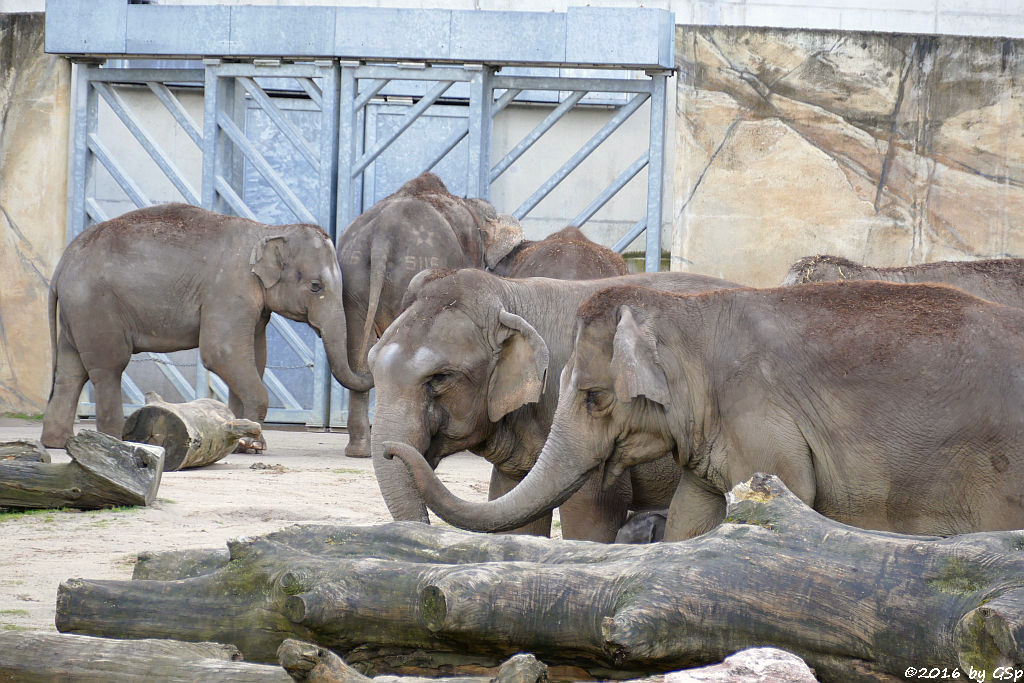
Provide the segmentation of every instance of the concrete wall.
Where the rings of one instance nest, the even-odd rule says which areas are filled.
[[[70,79],[70,65],[64,60],[43,54],[43,16],[39,14],[0,14],[0,412],[41,413],[50,387],[50,346],[46,313],[48,280],[64,246]]]
[[[875,265],[894,265],[935,260],[1024,255],[1024,41],[983,38],[939,37],[762,29],[678,27],[677,34],[678,85],[672,267],[722,276],[757,286],[779,283],[792,262],[804,255],[830,252]]]

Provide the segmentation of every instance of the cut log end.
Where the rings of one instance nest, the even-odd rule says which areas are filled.
[[[961,668],[992,671],[1000,667],[1021,668],[1024,664],[1024,588],[1005,592],[964,615],[954,630],[954,637],[958,644],[958,655]]]

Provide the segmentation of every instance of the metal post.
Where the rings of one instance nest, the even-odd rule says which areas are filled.
[[[665,139],[665,117],[667,72],[650,73],[653,87],[650,103],[650,159],[648,167],[648,189],[645,270],[651,272],[660,270],[662,209]]]
[[[338,133],[339,143],[338,153],[337,212],[336,217],[338,228],[336,238],[358,214],[357,199],[354,191],[353,172],[356,155],[355,138],[357,127],[357,111],[355,105],[357,84],[355,71],[359,63],[341,62],[340,68],[339,115]]]
[[[490,194],[490,157],[492,138],[493,110],[493,87],[492,82],[493,68],[482,65],[467,65],[466,70],[476,70],[470,83],[469,150],[468,176],[466,188],[467,196],[489,200]]]

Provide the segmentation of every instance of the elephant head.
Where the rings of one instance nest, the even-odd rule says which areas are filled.
[[[445,455],[476,446],[492,436],[503,416],[541,397],[550,356],[546,342],[529,322],[505,309],[488,288],[500,285],[500,281],[479,271],[461,270],[438,279],[439,273],[420,274],[409,289],[416,299],[385,332],[368,356],[369,365],[376,381],[377,405],[370,449],[381,491],[395,519],[427,521],[426,510],[403,465],[383,458],[383,441],[398,441],[425,453],[432,469]]]
[[[515,217],[509,214],[499,214],[486,220],[481,230],[485,247],[484,260],[487,269],[494,270],[496,266],[518,246],[525,241],[525,236],[520,223]]]
[[[342,300],[342,276],[334,247],[328,235],[317,225],[295,224],[268,229],[253,245],[249,261],[251,270],[262,286],[266,308],[292,320],[308,323],[322,339],[332,373],[342,385],[357,391],[368,391],[373,385],[372,375],[355,373],[350,367],[347,354],[347,329]]]
[[[505,531],[525,525],[565,502],[597,468],[603,467],[603,484],[609,487],[628,466],[656,459],[677,449],[669,427],[667,407],[674,400],[686,405],[687,395],[670,396],[666,376],[660,361],[654,329],[643,308],[627,294],[637,290],[633,287],[608,289],[590,298],[580,309],[576,327],[575,347],[561,374],[559,395],[551,430],[537,462],[526,477],[507,495],[485,503],[470,503],[456,498],[441,484],[412,442],[384,444],[384,457],[398,456],[404,461],[430,508],[446,521],[458,527],[480,531]]]

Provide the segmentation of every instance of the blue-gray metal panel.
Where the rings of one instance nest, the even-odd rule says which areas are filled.
[[[306,160],[313,169],[317,169],[320,163],[319,152],[313,148],[303,134],[281,114],[276,105],[263,89],[258,86],[254,80],[248,77],[240,76],[237,80],[265,114],[275,123],[280,133],[291,142],[294,147]]]
[[[123,54],[126,50],[126,26],[127,4],[124,0],[47,0],[45,15],[45,48],[47,52],[74,54]]]
[[[574,92],[554,109],[528,134],[518,143],[490,170],[489,181],[493,182],[519,158],[588,93],[583,90]]]
[[[299,56],[333,56],[336,8],[308,6],[301,7],[275,6],[235,6],[230,7],[230,50],[227,54],[234,55]],[[210,54],[204,47],[197,52]]]
[[[672,13],[665,10],[649,8],[569,7],[566,13],[566,43],[565,62],[572,64],[583,64],[649,67],[658,66],[667,69],[674,68],[672,48],[674,41],[674,21]]]
[[[147,81],[147,85],[193,142],[202,150],[203,144],[202,133],[194,119],[168,87],[162,83],[154,81]]]
[[[618,109],[615,115],[576,152],[546,181],[526,200],[512,213],[517,219],[521,219],[527,214],[575,169],[636,111],[650,97],[645,93],[637,93],[628,104]]]
[[[447,10],[351,7],[338,9],[334,25],[335,34],[332,54],[362,59],[380,59],[423,60],[427,58],[446,60],[449,55],[451,12]]]
[[[142,83],[147,81],[156,80],[165,83],[171,82],[178,83],[194,83],[200,85],[204,82],[204,71],[200,69],[188,69],[112,68],[108,66],[90,69],[90,80],[101,82],[112,82],[125,83],[129,82]]]
[[[156,140],[146,131],[142,124],[114,90],[105,83],[95,83],[94,86],[112,110],[182,196],[185,202],[195,205],[199,204],[199,196],[174,162],[160,147]]]
[[[88,146],[93,155],[106,169],[136,207],[141,208],[152,204],[141,187],[120,164],[95,133],[88,136]]]
[[[228,52],[211,52],[209,35],[222,35],[223,22],[190,31],[167,30],[187,12],[206,13],[211,6],[126,5],[124,0],[48,0],[46,47],[50,53],[105,55],[138,54],[128,51],[125,45],[144,46],[149,56],[213,56],[326,57],[418,61],[449,61],[502,64],[536,64],[653,68],[672,68],[672,13],[659,9],[570,7],[566,13],[470,11],[458,10],[299,6],[230,6]]]
[[[493,80],[493,86],[497,88],[546,89],[569,91],[585,89],[592,92],[621,93],[651,92],[654,86],[650,79],[627,79],[593,78],[577,79],[565,77],[517,76],[508,76],[498,73]]]
[[[553,12],[489,11],[463,10],[451,12],[451,34],[450,57],[454,60],[468,62],[562,63],[566,59],[566,14]]]
[[[130,54],[192,54],[195,49],[196,36],[202,36],[203,53],[210,55],[231,54],[230,33],[230,7],[225,5],[177,6],[132,5],[127,13],[126,52]]]
[[[471,94],[468,127],[468,143],[469,157],[467,167],[467,176],[466,192],[467,196],[484,199],[490,199],[490,155],[492,144],[493,91],[491,87],[491,78],[494,71],[489,67],[482,67],[471,82]]]

